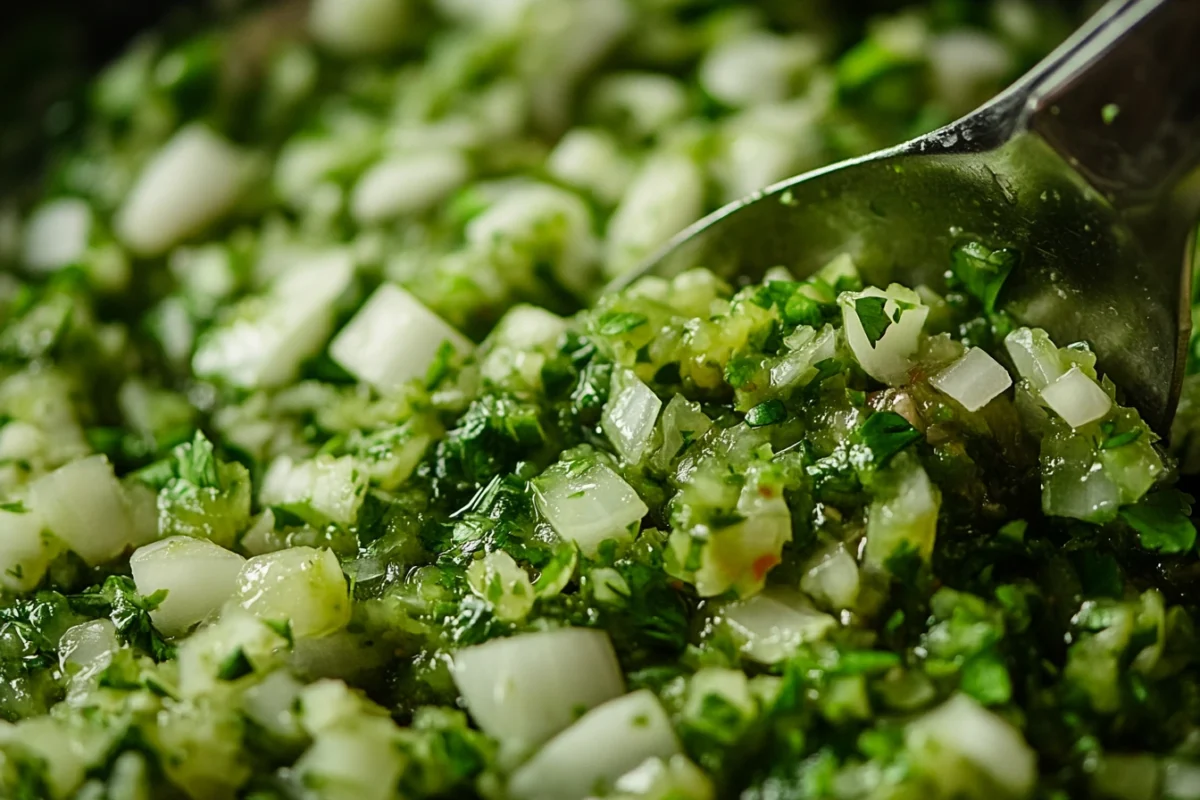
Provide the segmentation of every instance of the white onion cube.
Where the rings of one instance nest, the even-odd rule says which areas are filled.
[[[971,347],[964,356],[931,378],[930,385],[959,402],[968,411],[973,412],[983,407],[1010,387],[1013,382],[1008,371],[985,351],[977,347]]]
[[[117,215],[115,228],[123,242],[136,253],[146,256],[162,254],[179,242],[204,230],[231,210],[237,201],[246,183],[246,157],[236,147],[204,125],[194,124],[182,129],[156,153],[142,171]]]
[[[336,251],[323,255],[311,257],[279,277],[268,294],[243,301],[232,318],[212,330],[201,340],[192,361],[194,371],[200,377],[218,379],[233,386],[246,389],[271,388],[291,382],[304,360],[318,353],[331,332],[335,302],[349,285],[354,273],[353,261],[347,252]]]
[[[576,543],[585,555],[594,555],[601,542],[610,539],[628,540],[633,537],[634,528],[648,512],[648,508],[631,486],[613,470],[603,464],[595,463],[582,468],[578,465],[560,464],[550,468],[535,485],[537,506],[562,539]]]
[[[364,225],[386,221],[403,215],[418,214],[431,208],[467,181],[471,169],[465,157],[456,150],[436,151],[411,153],[394,156],[370,168],[359,180],[355,186],[351,200],[352,213],[357,221]]]
[[[351,456],[335,457],[326,454],[295,463],[289,456],[281,456],[273,462],[264,477],[259,500],[263,506],[281,506],[310,522],[319,525],[331,522],[345,527],[355,523],[367,489],[368,475]]]
[[[610,275],[622,274],[650,255],[677,233],[697,219],[703,211],[704,189],[704,174],[693,160],[681,155],[667,155],[654,158],[647,162],[628,187],[619,205],[609,220],[605,245],[606,251],[605,266]]]
[[[641,460],[651,442],[659,412],[663,404],[657,395],[630,370],[618,370],[613,374],[610,398],[604,409],[601,421],[602,429],[621,457],[628,462],[636,464]]]
[[[781,590],[768,591],[728,606],[722,612],[722,617],[740,643],[740,651],[749,658],[762,664],[775,664],[788,658],[802,644],[819,640],[837,626],[837,621],[831,616],[815,609],[797,594]]]
[[[857,361],[866,373],[877,380],[892,386],[902,385],[907,381],[913,358],[919,350],[921,333],[929,310],[914,291],[893,283],[886,291],[871,286],[858,293],[843,292],[838,298],[842,309],[846,340]],[[883,311],[887,318],[887,326],[873,344],[867,333],[858,308],[858,300],[884,299]]]
[[[176,536],[146,545],[134,552],[130,559],[131,572],[138,592],[145,597],[163,589],[167,591],[166,599],[150,614],[154,624],[167,636],[177,636],[185,633],[195,625],[216,614],[237,588],[238,577],[245,562],[243,557],[209,541],[182,536]]]
[[[1036,755],[1025,741],[1020,731],[1005,720],[991,712],[967,695],[957,694],[948,701],[909,724],[905,733],[906,743],[919,762],[928,760],[927,768],[937,773],[945,769],[946,778],[954,774],[943,762],[946,752],[957,755],[985,773],[1012,797],[1026,797],[1031,793],[1037,778]],[[946,795],[952,795],[964,787],[949,786]]]
[[[108,619],[98,619],[73,626],[65,631],[59,639],[58,646],[60,665],[64,671],[80,679],[85,679],[101,671],[111,663],[112,657],[120,648],[115,625]]]
[[[51,556],[43,530],[43,521],[40,515],[28,510],[23,513],[0,511],[0,587],[16,593],[29,591],[38,585],[46,572]]]
[[[309,13],[309,29],[314,39],[333,52],[349,56],[361,56],[385,52],[398,43],[406,31],[410,0],[314,0]]]
[[[106,457],[97,454],[71,463],[36,480],[30,487],[28,504],[33,512],[40,515],[45,527],[90,565],[95,566],[110,561],[127,548],[136,534],[126,503],[123,489]]]
[[[260,619],[273,622],[289,621],[296,637],[321,636],[339,630],[348,623],[351,611],[346,580],[336,557],[331,550],[306,547],[296,547],[252,558],[245,563],[240,573],[234,600],[239,606]]]
[[[473,347],[470,341],[426,307],[408,292],[393,284],[383,284],[334,339],[330,347],[330,354],[337,363],[361,381],[384,393],[395,392],[414,379],[425,377],[443,345],[448,342],[458,353],[469,353]]]
[[[1044,388],[1041,393],[1044,402],[1074,429],[1104,418],[1112,408],[1112,400],[1097,383],[1085,374],[1077,367],[1073,367]]]
[[[665,710],[652,692],[643,689],[610,701],[590,711],[569,728],[551,740],[529,761],[513,773],[509,783],[509,794],[518,800],[581,800],[612,788],[617,780],[649,759],[669,759],[681,753],[682,749]]]
[[[76,263],[86,254],[93,223],[93,215],[89,206],[83,199],[65,198],[47,204],[36,210],[26,223],[23,245],[23,261],[27,267],[37,270],[50,271]]]
[[[624,679],[609,637],[604,631],[578,628],[566,628],[552,631],[522,634],[462,649],[454,655],[453,668],[454,680],[473,719],[483,731],[516,749],[535,747],[575,721],[579,709],[590,709],[620,695],[624,690]]]
[[[489,337],[489,343],[525,350],[554,342],[567,328],[567,322],[561,317],[540,307],[526,304],[520,304],[510,309],[499,321]]]

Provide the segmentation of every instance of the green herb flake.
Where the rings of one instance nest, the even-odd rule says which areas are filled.
[[[887,314],[885,310],[887,298],[881,297],[861,297],[855,300],[855,310],[870,344],[873,348],[887,331],[893,321]]]
[[[752,428],[762,427],[778,423],[784,420],[787,415],[786,409],[781,400],[773,399],[759,404],[750,409],[746,414],[745,421]]]
[[[1148,550],[1170,554],[1190,552],[1195,545],[1197,532],[1194,525],[1189,518],[1194,500],[1191,496],[1177,490],[1164,490],[1147,495],[1136,505],[1126,506],[1120,510],[1120,517],[1138,532],[1142,546]]]
[[[648,323],[648,317],[640,313],[624,312],[608,312],[601,315],[596,322],[598,332],[604,336],[620,336],[636,329]]]
[[[1010,248],[993,249],[977,241],[968,241],[957,244],[951,253],[952,272],[970,294],[980,300],[988,313],[995,313],[997,299],[1009,275],[1020,261],[1020,252]]]
[[[890,411],[881,411],[873,414],[860,426],[855,435],[855,440],[870,453],[870,465],[876,469],[883,466],[895,455],[909,445],[923,438],[923,434],[913,426],[901,415]]]
[[[219,668],[217,677],[224,681],[232,681],[253,673],[253,667],[245,653],[243,648],[237,647],[222,663]]]

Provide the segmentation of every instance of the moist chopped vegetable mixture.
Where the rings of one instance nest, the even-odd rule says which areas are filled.
[[[0,719],[0,797],[24,800],[378,800],[430,798],[667,800],[1200,798],[1200,659],[1192,498],[1178,488],[1178,472],[1200,470],[1200,383],[1190,379],[1170,454],[1098,368],[1090,348],[1016,325],[997,302],[1021,252],[965,233],[945,259],[945,286],[864,286],[848,255],[805,277],[778,266],[759,284],[729,287],[702,268],[599,297],[599,289],[705,211],[782,177],[904,138],[955,117],[1001,87],[1066,34],[1071,20],[1039,2],[935,2],[857,21],[840,4],[682,0],[315,0],[310,9],[276,8],[188,38],[146,36],[97,78],[36,199],[0,204]]]

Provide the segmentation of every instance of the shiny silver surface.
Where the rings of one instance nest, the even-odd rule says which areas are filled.
[[[1001,293],[1000,304],[1022,323],[1045,327],[1058,342],[1087,341],[1098,353],[1100,365],[1158,432],[1166,434],[1175,410],[1189,336],[1193,246],[1189,243],[1200,202],[1200,69],[1194,68],[1194,45],[1200,41],[1200,0],[1123,0],[1110,4],[1032,72],[992,102],[957,123],[899,147],[789,179],[715,212],[678,235],[655,259],[608,287],[614,290],[645,274],[670,276],[694,267],[708,267],[732,282],[754,281],[779,264],[804,277],[841,253],[851,254],[869,282],[941,285],[956,241],[972,239],[1019,249],[1023,256]]]

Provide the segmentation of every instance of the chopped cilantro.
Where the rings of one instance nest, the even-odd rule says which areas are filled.
[[[986,311],[990,313],[996,311],[996,302],[1000,292],[1009,275],[1020,261],[1020,252],[1007,248],[992,249],[977,241],[968,241],[957,244],[952,251],[952,268],[954,276],[964,285],[969,292],[982,302]]]
[[[781,422],[787,417],[786,409],[782,401],[775,399],[766,401],[755,406],[748,411],[745,418],[747,425],[753,428],[771,425]]]
[[[608,312],[603,314],[596,320],[597,332],[605,336],[619,336],[647,324],[648,319],[644,314],[628,312]]]
[[[1121,508],[1120,517],[1138,532],[1142,546],[1149,550],[1166,553],[1182,553],[1191,551],[1196,541],[1196,529],[1190,518],[1193,501],[1191,496],[1177,490],[1163,490],[1146,495],[1138,504]]]
[[[887,298],[881,297],[861,297],[855,300],[855,310],[870,344],[873,348],[887,331],[893,321],[887,314],[885,310]]]
[[[911,425],[904,417],[892,411],[882,411],[871,414],[855,433],[855,438],[870,454],[870,465],[877,470],[884,465],[896,454],[909,445],[924,438],[922,433]]]

